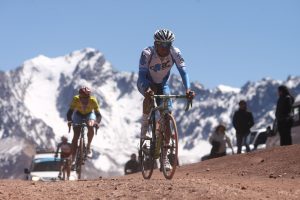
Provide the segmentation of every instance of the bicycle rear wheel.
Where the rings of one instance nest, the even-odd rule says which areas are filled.
[[[84,147],[82,146],[84,145],[83,142],[83,138],[80,138],[80,142],[79,146],[77,150],[77,155],[76,170],[78,178],[79,179],[81,179],[82,170],[83,158],[84,155],[82,154],[84,153],[83,150]]]
[[[163,135],[163,140],[161,146],[161,162],[162,166],[161,167],[164,175],[166,179],[172,179],[178,164],[178,135],[176,123],[174,118],[171,114],[167,114],[165,117],[165,127],[166,125]],[[169,161],[171,168],[165,166],[164,164],[164,160],[165,156]],[[168,140],[167,142],[168,138],[166,138],[166,131],[168,131],[169,129],[170,137],[169,142]]]
[[[155,160],[154,157],[154,152],[156,140],[155,129],[156,131],[155,113],[153,112],[149,121],[148,133],[149,133],[150,138],[148,139],[140,139],[140,145],[139,156],[141,167],[142,174],[144,179],[150,179],[152,175],[154,167]]]

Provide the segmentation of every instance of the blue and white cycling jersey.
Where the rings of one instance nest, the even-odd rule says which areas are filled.
[[[159,57],[155,50],[153,46],[152,47],[148,47],[143,50],[140,58],[139,69],[139,75],[138,84],[139,88],[144,90],[148,88],[152,84],[150,83],[161,84],[162,86],[166,85],[169,78],[171,69],[174,64],[175,63],[180,74],[182,78],[183,83],[186,89],[190,89],[190,84],[188,75],[186,71],[186,66],[183,57],[182,57],[179,49],[173,46],[171,47],[169,56],[163,57]]]

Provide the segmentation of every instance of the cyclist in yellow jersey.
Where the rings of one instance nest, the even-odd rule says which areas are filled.
[[[69,109],[67,113],[68,126],[70,127],[72,123],[76,123],[74,124],[80,123],[84,120],[88,121],[87,122],[88,128],[88,133],[87,138],[88,136],[87,149],[87,156],[90,157],[92,156],[92,152],[90,146],[94,135],[94,131],[93,127],[99,128],[99,125],[101,121],[102,115],[101,117],[99,106],[97,99],[93,96],[91,96],[91,90],[87,87],[81,87],[79,90],[79,94],[74,96]],[[80,127],[73,126],[74,135],[72,141],[72,157],[73,161],[74,161],[78,144],[78,140],[80,135]]]

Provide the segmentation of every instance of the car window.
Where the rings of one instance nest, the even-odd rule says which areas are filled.
[[[48,159],[40,158],[39,159],[35,159],[33,163],[32,170],[33,171],[59,171],[60,169],[60,161],[58,160],[52,159],[46,158]]]
[[[257,133],[257,131],[253,131],[255,132],[251,132],[249,135],[249,144],[253,144],[255,137]]]

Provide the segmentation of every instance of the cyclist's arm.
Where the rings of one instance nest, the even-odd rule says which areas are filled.
[[[232,145],[230,138],[226,135],[225,134],[225,138],[228,146],[232,149],[233,148]]]
[[[189,77],[187,72],[185,63],[180,51],[178,48],[173,47],[172,52],[171,50],[172,56],[172,57],[176,65],[182,79],[184,86],[187,92],[188,91],[190,90],[190,82]]]
[[[69,109],[67,113],[67,118],[68,122],[72,121],[72,115],[74,111],[73,109]]]
[[[101,113],[99,111],[95,111],[96,119],[97,123],[100,124],[102,117]]]
[[[190,84],[189,77],[186,71],[186,67],[177,67],[182,79],[184,86],[187,91],[190,90]]]
[[[150,82],[147,78],[147,76],[149,73],[149,65],[151,54],[151,50],[148,48],[147,48],[142,51],[139,63],[139,73],[138,82],[140,82],[141,83],[143,88],[148,89],[150,86]]]
[[[61,143],[59,143],[56,150],[55,155],[56,158],[58,155],[59,149],[61,145]]]
[[[96,121],[99,125],[100,124],[102,117],[102,116],[100,112],[100,107],[98,102],[96,98],[94,97],[92,97],[94,104],[93,106],[94,112],[96,116]]]

